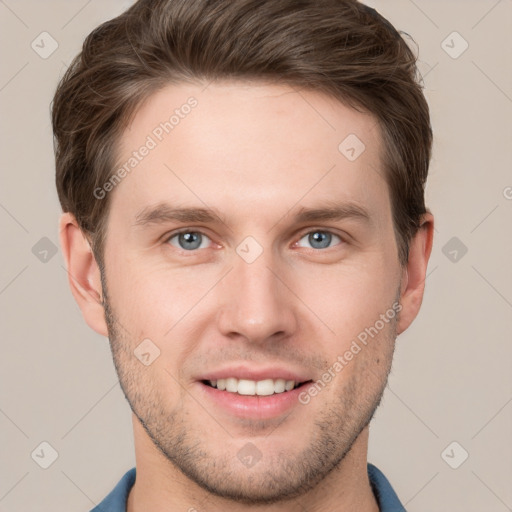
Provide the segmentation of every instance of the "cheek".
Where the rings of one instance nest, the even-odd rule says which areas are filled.
[[[388,272],[384,271],[385,266],[376,252],[373,263],[362,262],[342,264],[337,267],[319,267],[299,276],[300,270],[296,270],[296,282],[291,287],[314,314],[313,321],[328,327],[332,332],[336,344],[348,343],[366,328],[374,325],[377,320],[391,308],[395,300],[398,284],[393,271]]]
[[[218,269],[203,267],[203,271],[195,267],[169,268],[168,265],[155,261],[149,264],[140,257],[139,261],[120,261],[109,274],[109,294],[119,320],[134,339],[131,343],[148,338],[155,342],[165,354],[165,359],[181,360],[179,352],[183,345],[176,341],[188,338],[190,329],[205,323],[211,319],[209,315],[213,309],[211,303],[205,295],[212,286],[219,279]]]

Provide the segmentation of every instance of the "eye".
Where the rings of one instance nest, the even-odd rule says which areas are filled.
[[[333,233],[326,231],[319,230],[315,230],[308,233],[299,240],[298,245],[302,240],[306,240],[308,244],[309,243],[311,248],[316,249],[324,249],[329,247],[334,239],[337,239],[340,243],[343,240],[337,235]]]
[[[206,242],[210,240],[206,235],[200,232],[192,231],[183,231],[170,236],[166,241],[176,248],[188,251],[192,251],[198,249],[206,248],[209,244]]]

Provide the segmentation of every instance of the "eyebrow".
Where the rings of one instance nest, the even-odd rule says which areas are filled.
[[[147,207],[136,213],[134,226],[139,226],[156,225],[174,221],[184,223],[213,223],[218,222],[225,223],[225,221],[217,210],[210,208],[184,207],[177,208],[165,203],[161,203],[154,206]],[[363,206],[353,202],[340,203],[334,202],[328,202],[327,205],[319,208],[312,208],[302,207],[294,217],[295,222],[300,223],[326,221],[338,221],[347,219],[351,219],[368,224],[373,224],[373,218],[368,210]]]
[[[136,214],[134,226],[144,226],[150,224],[159,224],[171,221],[187,223],[192,222],[213,223],[219,220],[220,216],[216,213],[214,209],[206,208],[198,208],[192,207],[176,208],[164,203],[151,207],[147,207]]]

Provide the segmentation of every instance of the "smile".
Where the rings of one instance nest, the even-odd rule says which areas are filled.
[[[267,379],[256,381],[254,380],[231,378],[202,381],[206,384],[221,391],[226,391],[230,393],[235,393],[246,396],[269,396],[275,394],[288,392],[298,387],[303,383],[293,381],[295,380],[273,379]]]
[[[277,379],[252,380],[232,378],[212,380],[202,380],[197,382],[198,388],[204,399],[203,404],[210,403],[212,407],[232,417],[246,419],[268,420],[279,417],[289,412],[293,408],[300,405],[299,396],[312,381],[298,382],[293,380]]]

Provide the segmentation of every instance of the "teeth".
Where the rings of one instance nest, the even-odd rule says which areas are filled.
[[[278,379],[274,381],[274,392],[277,393],[281,393],[285,391],[286,387],[286,381],[283,379]],[[293,381],[289,381],[293,389],[295,382]]]
[[[227,379],[210,380],[209,382],[212,387],[216,387],[217,389],[249,396],[269,396],[275,393],[282,393],[286,391],[290,391],[296,387],[296,382],[292,380],[276,379],[267,379],[259,381],[247,380],[247,379],[225,378]]]
[[[255,395],[260,388],[259,384],[268,381],[255,382],[255,381],[240,379],[237,385],[237,390],[238,394],[245,395]],[[262,393],[257,393],[260,394]]]
[[[227,378],[226,381],[226,391],[232,392],[236,393],[238,390],[238,380],[235,378]]]
[[[292,390],[294,388],[295,384],[295,382],[293,381],[286,381],[285,386],[285,390],[288,391]]]

